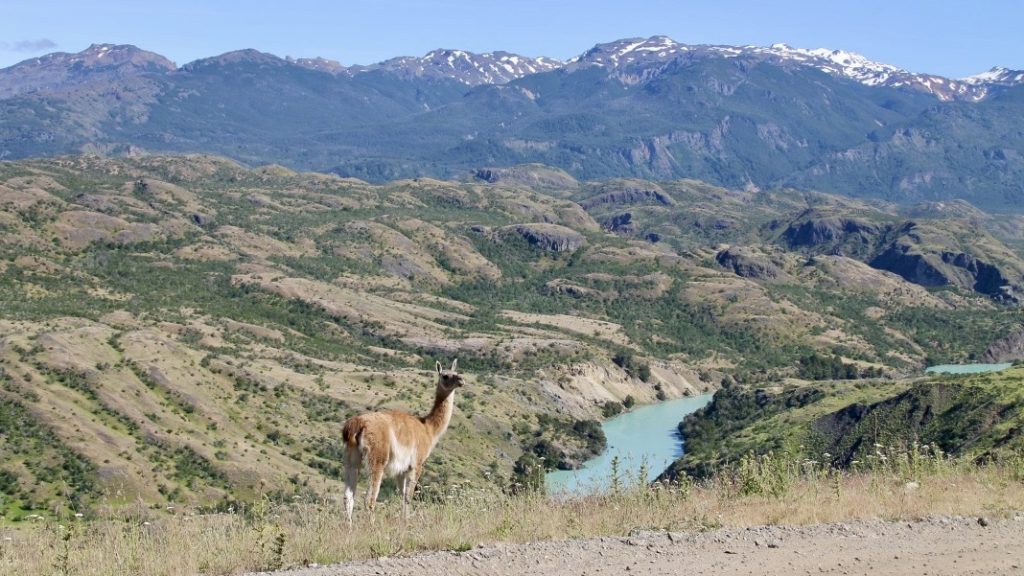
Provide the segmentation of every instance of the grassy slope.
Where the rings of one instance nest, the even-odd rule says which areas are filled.
[[[930,461],[917,469],[889,467],[853,474],[803,467],[796,463],[771,493],[750,489],[759,485],[723,477],[713,482],[655,489],[626,486],[618,492],[563,502],[528,494],[511,496],[486,490],[455,488],[445,498],[433,493],[415,502],[412,519],[404,522],[397,502],[386,502],[376,512],[376,522],[362,522],[358,530],[350,530],[338,506],[323,502],[279,505],[262,501],[250,508],[214,515],[195,515],[189,507],[164,510],[131,509],[113,517],[89,518],[58,527],[51,519],[38,520],[19,530],[8,530],[0,565],[0,575],[38,574],[62,571],[86,576],[131,573],[164,576],[241,573],[409,554],[427,550],[469,550],[480,545],[605,536],[625,537],[652,530],[683,532],[775,525],[799,525],[860,520],[915,521],[936,515],[985,517],[993,521],[1011,516],[1024,506],[1024,467],[1021,462],[976,467],[960,461]]]
[[[937,451],[979,461],[1013,458],[1024,452],[1024,439],[1020,433],[1024,418],[1024,368],[1018,367],[998,373],[963,376],[946,376],[895,382],[882,381],[809,383],[756,390],[733,387],[719,391],[711,405],[680,423],[680,431],[687,437],[687,454],[672,466],[669,476],[684,472],[702,477],[742,460],[746,455],[772,453],[823,461],[842,467],[870,466],[880,459],[908,451]]]

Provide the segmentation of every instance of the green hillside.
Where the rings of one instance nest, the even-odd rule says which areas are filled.
[[[666,474],[672,478],[682,473],[703,477],[735,465],[749,455],[773,454],[789,460],[807,459],[841,468],[865,468],[884,464],[887,459],[935,458],[936,453],[984,462],[1019,458],[1024,451],[1024,368],[1017,367],[1001,372],[962,376],[947,376],[892,382],[887,381],[807,383],[789,383],[767,388],[728,387],[718,392],[710,405],[680,423],[680,432],[686,436],[686,453]]]

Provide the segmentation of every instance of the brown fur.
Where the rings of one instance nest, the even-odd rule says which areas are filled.
[[[363,421],[358,417],[347,419],[343,426],[342,433],[343,442],[347,447],[356,447],[363,430]]]
[[[342,438],[345,445],[345,489],[346,511],[351,522],[355,487],[361,465],[366,464],[370,480],[367,491],[367,509],[374,509],[381,482],[386,475],[399,477],[403,500],[403,510],[407,511],[417,482],[423,470],[424,463],[439,439],[447,428],[454,410],[454,390],[462,385],[461,376],[456,372],[457,360],[449,371],[443,371],[437,362],[438,380],[434,404],[430,412],[421,418],[399,410],[366,413],[352,417],[345,422],[342,429]]]

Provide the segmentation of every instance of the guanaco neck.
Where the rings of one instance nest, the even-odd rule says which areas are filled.
[[[429,413],[422,419],[435,441],[444,433],[448,426],[452,417],[454,409],[454,390],[446,392],[444,389],[438,386],[433,407]]]

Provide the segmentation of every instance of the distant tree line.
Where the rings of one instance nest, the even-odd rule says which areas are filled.
[[[829,356],[816,353],[799,358],[798,369],[799,377],[808,380],[851,380],[865,378],[876,378],[882,376],[883,370],[879,367],[869,367],[861,369],[855,364],[843,362],[840,356],[835,354]]]

